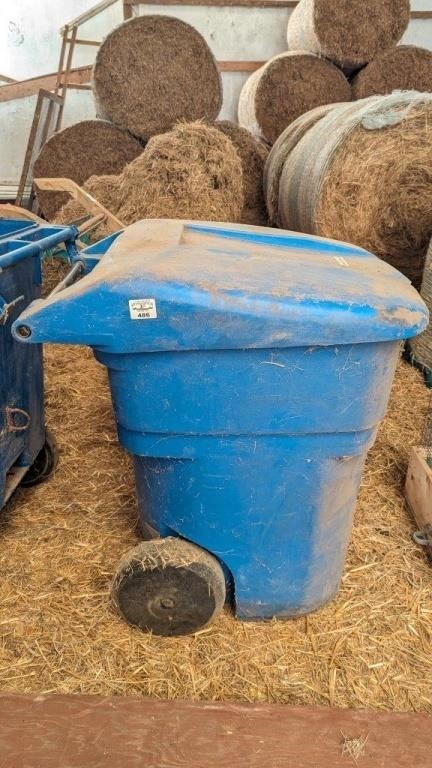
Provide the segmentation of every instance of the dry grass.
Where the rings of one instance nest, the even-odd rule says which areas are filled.
[[[142,154],[125,167],[120,177],[120,204],[115,213],[121,221],[130,224],[144,218],[167,218],[221,221],[235,221],[239,219],[244,203],[243,176],[241,159],[232,141],[218,129],[199,121],[189,123],[177,123],[171,131],[151,138]]]
[[[342,756],[346,755],[352,758],[356,764],[360,758],[364,756],[366,744],[368,739],[368,735],[351,738],[346,737],[342,732],[343,740],[341,751]]]
[[[373,60],[356,75],[352,81],[353,99],[361,99],[376,94],[389,94],[396,90],[414,90],[422,92],[430,92],[432,76],[432,51],[415,46],[407,45],[398,45],[398,46],[382,50]]]
[[[118,25],[106,37],[98,50],[94,67],[92,87],[98,114],[146,140],[152,136],[166,132],[179,120],[216,119],[222,104],[222,82],[214,56],[204,39],[195,28],[177,18],[161,15],[145,14]]]
[[[421,552],[411,541],[413,525],[403,499],[402,488],[410,444],[418,441],[430,397],[418,373],[403,362],[399,367],[390,409],[370,456],[358,506],[354,535],[340,593],[332,605],[313,615],[286,622],[239,623],[226,613],[196,636],[174,639],[152,637],[126,625],[111,609],[108,599],[111,577],[123,552],[137,543],[134,485],[129,459],[117,445],[105,372],[84,348],[46,347],[47,422],[58,438],[61,460],[55,477],[40,487],[18,492],[2,517],[0,526],[2,587],[0,595],[0,687],[6,691],[145,695],[167,697],[329,704],[344,707],[432,711],[430,642],[432,631],[432,570]]]
[[[410,7],[409,0],[366,0],[346,2],[346,0],[301,0],[290,17],[288,27],[288,47],[292,50],[309,50],[324,56],[349,69],[355,69],[371,60],[383,50],[394,46],[401,38],[409,23]]]
[[[331,159],[325,175],[315,215],[317,224],[314,233],[360,245],[399,269],[419,288],[427,250],[432,234],[432,160],[431,129],[432,105],[428,94],[429,103],[411,106],[400,123],[377,130],[371,130],[359,125],[343,140]],[[391,107],[391,97],[383,97],[382,114],[385,121],[385,110]]]

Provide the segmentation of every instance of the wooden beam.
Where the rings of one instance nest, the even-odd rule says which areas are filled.
[[[118,1],[119,0],[103,0],[97,4],[68,23],[61,28],[60,34],[62,34],[70,28],[74,27],[78,27],[96,16],[105,10]]]
[[[427,714],[359,711],[304,706],[300,707],[265,704],[252,705],[231,703],[166,701],[119,697],[103,698],[79,695],[33,696],[2,694],[0,698],[0,765],[9,768],[65,768],[135,768],[167,766],[171,768],[305,768],[413,768],[427,768],[431,766],[432,743],[432,718]],[[356,738],[362,746],[360,754],[350,753],[354,748]]]
[[[298,4],[297,0],[146,0],[143,2],[136,2],[136,0],[123,0],[125,6],[152,5],[202,6],[215,7],[246,7],[250,8],[254,7],[261,8],[293,8]]]
[[[33,181],[34,186],[38,189],[45,191],[67,192],[75,200],[87,211],[94,216],[101,214],[105,216],[107,224],[114,232],[124,228],[125,224],[121,221],[77,184],[72,180],[65,178],[35,178]]]
[[[38,93],[41,88],[50,91],[55,89],[58,73],[54,72],[15,83],[0,86],[0,102],[4,102],[34,95]],[[70,69],[71,78],[70,82],[79,83],[87,83],[91,80],[92,66],[88,65]],[[65,74],[62,71],[61,75]]]
[[[123,0],[123,16],[125,22],[133,17],[133,10],[132,6],[127,3]]]
[[[243,72],[251,72],[255,71],[265,64],[265,61],[220,61],[216,63],[218,64],[219,71],[224,72],[234,72],[238,71]]]
[[[16,197],[15,205],[22,206],[26,189],[30,184],[31,187],[33,166],[35,160],[41,148],[49,136],[53,131],[53,120],[55,116],[55,106],[59,110],[62,105],[62,100],[60,96],[40,88],[39,92],[31,127]],[[48,108],[42,117],[43,109],[48,101]],[[31,207],[33,195],[30,193],[30,207]],[[39,130],[42,123],[42,131]]]
[[[61,97],[62,101],[57,117],[55,127],[55,131],[60,130],[62,122],[64,107],[64,101],[66,96],[68,84],[71,78],[71,73],[74,50],[78,32],[78,27],[74,25],[71,29],[71,36],[69,46],[67,52],[65,69],[63,77],[58,72],[57,85],[57,91]],[[64,37],[67,37],[67,33],[64,33]]]
[[[141,3],[136,0],[123,0],[124,10],[127,6],[152,5],[195,6],[222,7],[275,8],[294,8],[298,5],[298,0],[141,0]],[[411,19],[432,19],[432,11],[411,11]]]
[[[88,40],[84,39],[78,39],[78,37],[75,41],[75,44],[94,46],[100,47],[99,46],[101,45],[101,41]],[[66,37],[65,40],[66,43],[70,43],[73,42],[72,38]]]
[[[90,91],[92,90],[92,86],[89,84],[82,84],[71,82],[64,84],[65,89],[77,90]],[[61,87],[63,84],[61,83],[60,83]]]
[[[428,463],[427,458],[428,454],[426,448],[414,447],[411,452],[406,479],[405,494],[420,533],[424,531],[424,546],[428,555],[432,560],[432,466]],[[432,458],[432,446],[429,453]]]
[[[0,81],[8,84],[17,82],[17,80],[13,78],[3,75],[0,74]]]

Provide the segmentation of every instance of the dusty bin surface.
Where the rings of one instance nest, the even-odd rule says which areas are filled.
[[[244,620],[294,616],[314,610],[334,597],[340,582],[364,462],[386,408],[402,340],[418,334],[427,324],[427,309],[405,276],[360,248],[313,237],[264,228],[175,221],[141,221],[107,242],[105,256],[89,255],[86,275],[80,282],[27,309],[14,325],[14,335],[26,343],[80,343],[92,346],[98,361],[107,366],[120,443],[134,455],[138,503],[145,533],[188,540],[212,554],[229,586],[236,614]],[[158,611],[172,611],[180,586],[165,589]],[[147,596],[144,576],[133,594]],[[137,622],[141,626],[155,629],[149,618]]]

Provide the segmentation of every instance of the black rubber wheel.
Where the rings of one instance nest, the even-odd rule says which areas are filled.
[[[226,595],[225,574],[217,559],[201,548],[182,539],[169,537],[141,543],[128,552],[121,562],[113,581],[112,590],[113,600],[122,616],[132,625],[161,636],[177,636],[190,634],[206,626],[224,606]]]
[[[58,462],[58,451],[55,439],[51,433],[47,430],[44,444],[36,458],[33,464],[29,469],[21,482],[21,486],[26,487],[31,487],[43,482],[50,477],[55,470]]]

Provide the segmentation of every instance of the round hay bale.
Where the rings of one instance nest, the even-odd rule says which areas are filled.
[[[334,108],[334,104],[318,106],[301,116],[285,129],[272,148],[264,168],[263,181],[264,193],[270,224],[277,226],[281,225],[278,213],[279,184],[285,161],[287,157],[301,139],[316,122],[326,115]]]
[[[125,168],[121,176],[121,203],[117,216],[128,225],[144,218],[163,218],[226,221],[238,221],[244,204],[242,163],[232,141],[219,130],[199,122],[177,124],[172,131],[152,138],[147,145],[143,153]]]
[[[217,121],[213,126],[223,132],[233,143],[241,160],[243,175],[244,205],[239,219],[241,223],[263,226],[268,225],[268,218],[264,200],[263,183],[263,177],[264,165],[269,153],[268,148],[245,129],[230,121]]]
[[[426,250],[432,234],[432,95],[409,92],[374,97],[346,105],[338,105],[306,133],[286,159],[279,184],[279,214],[283,227],[354,243],[369,250],[390,263],[409,277],[417,288],[420,284]]]
[[[400,40],[408,25],[410,16],[410,0],[300,0],[289,19],[287,36],[289,48],[306,50],[322,55],[349,70],[357,69],[370,61],[383,50],[395,45]]]
[[[114,123],[145,139],[167,131],[179,120],[193,121],[202,118],[212,121],[216,119],[222,105],[222,85],[216,62],[205,40],[193,27],[177,18],[155,15],[147,15],[134,18],[116,27],[104,40],[98,51],[93,71],[93,91],[99,116],[110,120]]]
[[[142,143],[125,131],[103,120],[84,120],[64,129],[53,135],[42,148],[35,162],[33,172],[34,177],[62,177],[71,179],[81,186],[91,175],[112,174],[119,174],[127,164],[141,153],[143,148]],[[43,214],[48,220],[52,220],[59,209],[69,201],[69,194],[60,192],[40,191],[38,195],[38,201]]]
[[[415,90],[421,92],[430,92],[432,88],[432,51],[414,46],[405,45],[389,49],[380,54],[363,69],[358,74],[352,81],[353,95],[354,99],[361,99],[376,94],[389,94],[396,90]]]
[[[351,88],[343,73],[331,63],[313,54],[293,50],[271,58],[266,64],[251,75],[245,83],[240,95],[238,111],[239,123],[255,135],[273,144],[287,126],[302,114],[320,105],[341,101],[351,101]]]

